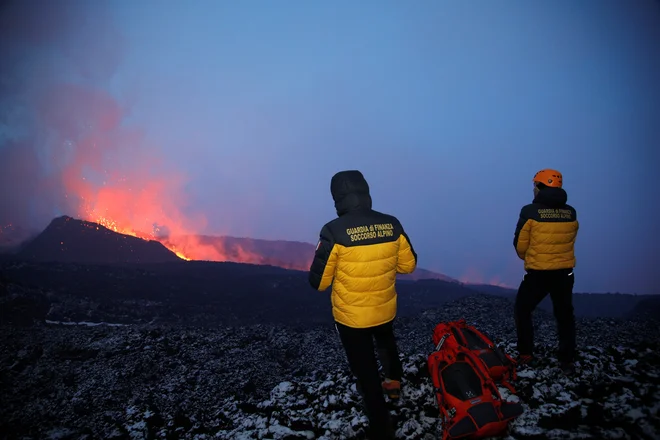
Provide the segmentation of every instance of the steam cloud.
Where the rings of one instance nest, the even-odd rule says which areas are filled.
[[[100,91],[90,86],[80,86],[78,93],[66,93],[75,86],[68,84],[73,80],[85,81],[91,84],[101,84],[112,76],[120,60],[120,45],[107,17],[99,7],[83,1],[33,1],[13,1],[4,7],[0,20],[0,57],[3,61],[0,76],[0,185],[3,189],[0,201],[0,224],[17,223],[24,227],[40,227],[53,216],[75,208],[75,201],[67,200],[65,187],[66,159],[73,157],[73,163],[96,159],[79,140],[83,134],[81,128],[99,126],[99,122],[116,125],[120,117],[120,110],[108,100],[99,100]],[[61,155],[66,140],[73,149],[69,155]]]
[[[106,219],[123,229],[129,228],[152,235],[165,225],[169,233],[184,234],[193,229],[199,230],[204,227],[204,219],[183,218],[181,211],[186,199],[182,193],[183,176],[164,166],[154,149],[149,148],[139,130],[128,125],[127,116],[130,109],[120,103],[106,91],[122,59],[122,39],[112,22],[112,15],[101,3],[82,0],[39,1],[39,0],[9,2],[1,12],[0,32],[0,136],[0,227],[12,224],[31,230],[41,230],[53,217],[65,214],[93,220]]]

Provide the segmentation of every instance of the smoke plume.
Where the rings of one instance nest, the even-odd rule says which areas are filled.
[[[6,3],[0,15],[0,147],[0,224],[14,223],[29,228],[40,228],[55,215],[66,213],[76,214],[78,209],[76,197],[67,193],[67,186],[84,177],[80,172],[86,164],[97,171],[112,137],[117,136],[122,116],[122,108],[102,90],[112,77],[121,59],[121,40],[111,24],[111,14],[103,8],[101,3],[69,0],[63,1],[45,1],[29,0]],[[93,138],[99,138],[95,147]]]
[[[194,218],[181,214],[187,205],[183,190],[185,177],[170,167],[159,157],[157,148],[150,146],[138,128],[130,125],[128,116],[130,109],[109,93],[111,82],[122,60],[122,38],[113,23],[112,14],[102,3],[79,0],[37,1],[13,1],[3,8],[0,25],[0,121],[0,228],[15,224],[26,230],[39,231],[54,217],[64,214],[97,222],[117,231],[147,238],[160,238],[169,234],[169,247],[196,253],[196,257],[222,260],[223,256],[210,247],[201,250],[190,234],[204,229],[205,219],[201,215]]]

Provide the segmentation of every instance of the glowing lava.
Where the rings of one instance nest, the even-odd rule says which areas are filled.
[[[157,241],[164,245],[168,249],[174,253],[180,258],[187,261],[191,261],[192,259],[177,249],[175,245],[168,243],[167,240],[160,239],[156,236],[156,232],[158,232],[158,228],[155,228],[155,230],[151,235],[139,232],[129,227],[121,227],[115,220],[102,216],[95,216],[93,211],[87,211],[86,220],[100,225],[108,229],[121,234],[133,236],[142,239],[146,241],[153,240]]]

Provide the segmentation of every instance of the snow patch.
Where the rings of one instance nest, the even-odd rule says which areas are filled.
[[[72,326],[77,325],[91,327],[101,326],[118,327],[123,327],[129,324],[112,323],[102,322],[91,322],[83,321],[79,322],[63,321],[59,321],[45,320],[45,324],[58,325],[63,325]]]

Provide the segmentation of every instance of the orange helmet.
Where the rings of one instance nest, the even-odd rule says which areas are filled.
[[[551,169],[544,169],[537,172],[534,177],[533,180],[534,183],[541,183],[549,187],[562,188],[563,179],[562,175],[559,171]]]

